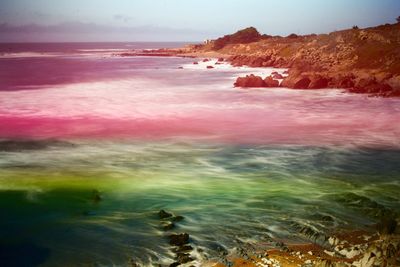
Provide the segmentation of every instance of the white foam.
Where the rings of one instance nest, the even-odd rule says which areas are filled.
[[[212,58],[205,62],[204,59],[194,59],[192,63],[186,64],[182,65],[183,69],[201,71],[214,71],[212,70],[231,72],[237,72],[241,75],[253,74],[257,76],[261,76],[263,78],[270,76],[274,72],[278,72],[284,77],[288,76],[282,73],[288,70],[284,68],[258,67],[256,69],[255,67],[243,66],[237,67],[232,65],[226,61],[220,62],[216,58]],[[214,67],[208,70],[207,66],[211,66]],[[280,82],[284,79],[278,79]],[[195,61],[198,64],[193,64]],[[236,75],[233,77],[235,78],[238,76]]]

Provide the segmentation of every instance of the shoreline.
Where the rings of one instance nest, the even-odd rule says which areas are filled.
[[[288,75],[278,87],[294,89],[307,89],[312,90],[334,88],[341,88],[351,93],[364,94],[376,97],[400,97],[400,23],[396,23],[361,29],[356,28],[334,32],[327,34],[315,34],[300,36],[293,34],[286,37],[262,35],[253,27],[247,28],[223,37],[200,44],[171,49],[156,49],[122,54],[118,56],[172,56],[198,58],[220,58],[234,66],[282,68],[290,69]],[[236,87],[275,87],[274,77],[255,77],[259,80],[264,80],[264,83],[254,82],[254,77],[239,77],[246,82]]]

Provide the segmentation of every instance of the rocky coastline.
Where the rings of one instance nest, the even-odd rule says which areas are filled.
[[[301,36],[293,34],[286,37],[262,35],[253,27],[248,28],[203,44],[191,45],[182,48],[172,49],[162,49],[132,53],[125,53],[120,56],[144,55],[149,56],[180,56],[184,57],[221,58],[235,66],[286,68],[289,69],[288,75],[279,83],[279,87],[298,89],[316,89],[335,88],[344,89],[352,93],[358,93],[384,97],[400,97],[400,23],[362,29],[356,28],[338,31],[327,34],[314,34]],[[246,85],[242,87],[278,87],[275,78],[247,76],[238,78],[235,86]]]
[[[169,211],[161,210],[156,214],[160,222],[160,228],[164,233],[174,259],[170,264],[157,264],[157,266],[167,266],[171,267],[180,266],[230,267],[240,266],[249,267],[313,267],[363,267],[386,266],[397,266],[400,262],[400,238],[397,220],[390,214],[383,216],[375,226],[375,230],[346,230],[342,229],[334,233],[322,233],[309,226],[298,226],[297,232],[310,242],[297,244],[267,236],[259,243],[240,241],[236,247],[230,248],[219,246],[213,248],[218,257],[209,258],[200,248],[196,248],[196,242],[188,232],[176,232],[176,224],[185,219],[184,215],[176,215]],[[136,267],[143,266],[134,259],[130,259],[129,266]]]

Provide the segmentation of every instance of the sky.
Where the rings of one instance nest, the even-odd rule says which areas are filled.
[[[286,36],[291,33],[301,34],[318,33],[324,33],[347,28],[357,25],[362,28],[388,23],[394,23],[396,18],[400,15],[400,0],[216,0],[34,0],[0,0],[0,42],[30,42],[49,41],[53,42],[100,41],[202,41],[206,39],[211,39],[234,32],[245,27],[255,26],[261,33]]]

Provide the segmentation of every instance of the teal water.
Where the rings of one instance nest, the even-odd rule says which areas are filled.
[[[192,142],[154,142],[148,143],[126,142],[48,142],[34,149],[19,148],[1,152],[0,233],[1,247],[11,248],[17,260],[24,261],[29,254],[35,255],[43,266],[99,265],[104,266],[128,264],[130,259],[147,264],[168,263],[174,261],[166,236],[168,232],[163,231],[157,213],[161,208],[186,217],[172,232],[189,232],[198,259],[218,258],[219,248],[231,249],[248,243],[260,248],[273,247],[278,240],[297,242],[317,241],[300,232],[299,228],[306,227],[327,235],[339,229],[371,229],[384,212],[399,213],[400,167],[398,163],[400,150],[363,148],[256,145],[252,146],[207,144]],[[96,200],[97,193],[101,195],[101,200]]]

